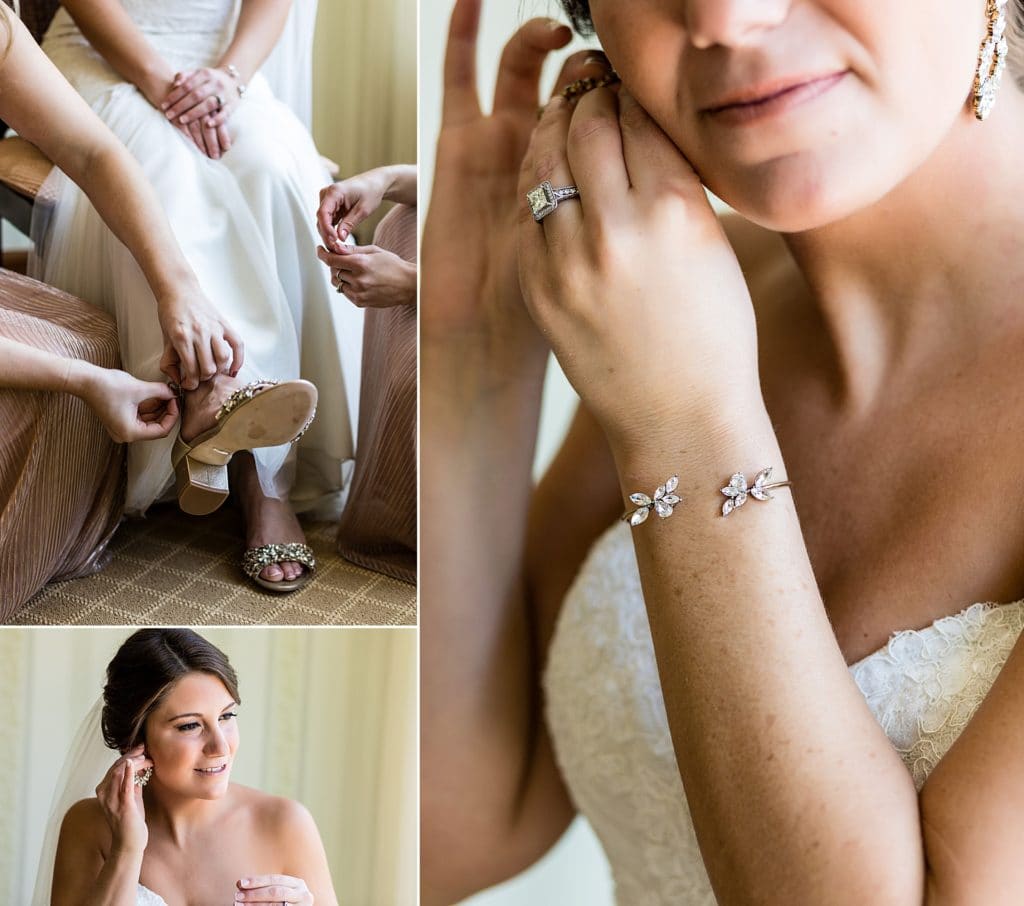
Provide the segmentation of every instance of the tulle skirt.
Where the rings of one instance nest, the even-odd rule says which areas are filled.
[[[343,488],[354,456],[363,313],[335,293],[315,251],[318,240],[314,224],[320,189],[330,181],[309,135],[289,109],[275,99],[264,79],[257,75],[228,122],[233,148],[216,162],[201,154],[133,85],[121,81],[88,44],[57,21],[42,46],[140,164],[157,193],[175,235],[205,294],[246,343],[242,379],[303,377],[315,383],[320,394],[317,419],[295,450],[286,446],[255,451],[263,492],[276,497],[290,497],[298,510],[317,505]],[[56,169],[51,175],[57,203],[34,220],[35,277],[106,309],[116,320],[124,369],[145,380],[160,380],[159,361],[164,347],[154,297],[132,256],[104,225],[84,193]],[[127,512],[140,513],[169,490],[173,480],[170,458],[171,438],[131,444],[128,454]],[[167,54],[179,68],[209,63],[210,47],[200,50],[198,59],[187,59],[179,37]]]

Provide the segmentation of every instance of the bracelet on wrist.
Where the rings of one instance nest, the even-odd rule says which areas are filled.
[[[773,499],[772,490],[792,485],[788,479],[771,482],[773,467],[769,466],[757,473],[752,484],[748,486],[744,473],[737,472],[732,475],[727,485],[719,490],[727,498],[723,503],[721,512],[723,517],[729,516],[733,511],[746,503],[748,496],[763,502]],[[675,492],[678,486],[678,476],[673,475],[650,496],[642,492],[630,493],[630,500],[637,508],[624,513],[621,518],[634,527],[646,521],[652,510],[663,519],[672,515],[675,507],[683,501]]]
[[[228,63],[223,67],[225,72],[236,82],[236,87],[239,98],[242,98],[247,90],[248,86],[241,81],[240,72],[234,64]]]

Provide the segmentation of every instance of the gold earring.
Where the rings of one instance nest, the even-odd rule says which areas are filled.
[[[973,107],[976,118],[980,121],[984,121],[992,110],[1005,66],[1008,52],[1008,46],[1005,36],[1006,21],[1005,8],[1007,0],[987,0],[986,14],[988,21],[987,35],[981,45],[974,83]]]

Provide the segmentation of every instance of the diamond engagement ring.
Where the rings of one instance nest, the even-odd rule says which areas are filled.
[[[753,485],[748,488],[745,476],[738,472],[732,475],[728,485],[720,490],[728,498],[722,505],[722,515],[727,516],[746,502],[748,495],[753,497],[757,500],[766,501],[773,499],[772,489],[791,486],[791,482],[787,480],[769,483],[773,469],[770,465],[756,475]]]
[[[540,222],[555,210],[560,202],[580,197],[577,186],[571,185],[558,188],[554,188],[549,181],[545,181],[525,194],[535,221]]]

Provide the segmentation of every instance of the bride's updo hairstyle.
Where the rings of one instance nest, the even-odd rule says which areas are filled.
[[[103,694],[102,727],[104,741],[108,747],[123,753],[143,742],[146,719],[161,703],[174,684],[189,673],[201,672],[217,677],[237,703],[241,703],[236,674],[225,654],[194,631],[187,629],[143,629],[136,632],[125,641],[108,666],[106,683]]]
[[[1024,90],[1024,0],[1009,0],[1007,7],[1008,26],[1007,30],[1009,47],[1008,68],[1016,77],[1017,84]],[[561,4],[577,33],[583,36],[590,36],[595,34],[590,8],[589,0],[561,0]],[[984,0],[978,0],[979,17],[984,14],[985,8]]]

